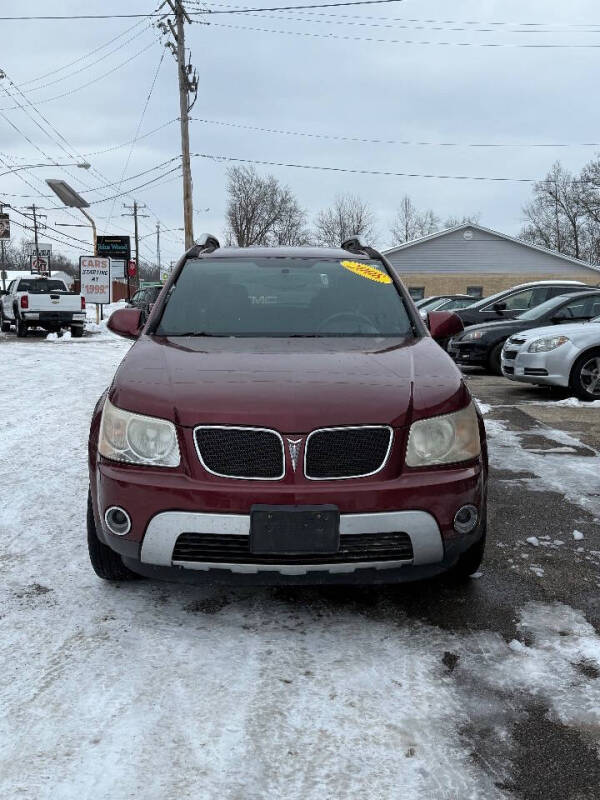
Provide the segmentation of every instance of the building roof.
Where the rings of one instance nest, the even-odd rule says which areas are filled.
[[[557,258],[584,268],[600,272],[600,267],[588,263],[582,260],[536,245],[530,244],[519,239],[483,226],[471,223],[461,223],[461,224],[402,244],[388,249],[384,251],[384,255],[388,256],[399,251],[407,249],[439,238],[458,231],[469,229],[478,230],[532,250]]]

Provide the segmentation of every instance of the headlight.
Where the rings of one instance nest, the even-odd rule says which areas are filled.
[[[98,450],[101,455],[109,459],[130,463],[167,467],[177,467],[180,462],[180,456],[175,426],[170,421],[139,415],[116,408],[107,399],[102,414]]]
[[[468,341],[472,341],[481,339],[484,335],[483,331],[468,331],[462,335],[458,340],[462,342]]]
[[[538,339],[531,343],[528,348],[528,352],[533,353],[548,352],[555,349],[565,343],[569,341],[569,338],[565,336],[560,335],[556,336]]]
[[[481,451],[478,420],[473,402],[460,412],[418,421],[412,424],[409,435],[406,459],[407,467],[420,467],[465,461],[477,457]]]

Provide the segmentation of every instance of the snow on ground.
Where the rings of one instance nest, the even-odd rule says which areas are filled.
[[[345,798],[434,800],[492,800],[508,796],[499,787],[511,772],[508,757],[494,766],[473,758],[472,729],[485,729],[511,755],[510,724],[519,706],[542,697],[559,721],[599,730],[600,681],[583,675],[578,665],[600,670],[600,638],[579,612],[566,606],[529,603],[520,613],[519,638],[509,644],[495,632],[453,631],[407,618],[400,609],[379,608],[375,616],[338,592],[315,594],[309,604],[267,589],[199,588],[143,581],[112,586],[97,579],[88,564],[85,541],[86,449],[89,419],[94,405],[130,345],[119,338],[90,338],[84,351],[75,346],[56,347],[43,340],[2,344],[2,363],[14,380],[3,387],[3,415],[0,425],[0,543],[2,630],[0,649],[0,797],[45,800],[173,800],[220,798],[234,800]],[[490,449],[496,461],[521,448],[497,423]],[[549,456],[526,460],[532,470]],[[518,703],[509,697],[518,689]]]
[[[568,501],[578,505],[596,516],[600,518],[600,473],[598,455],[569,455],[568,450],[564,447],[547,450],[528,450],[524,448],[521,434],[508,428],[505,422],[487,418],[486,425],[490,448],[490,463],[499,469],[520,473],[530,473],[535,477],[521,479],[530,490],[550,490],[563,494]],[[575,451],[583,446],[580,441],[566,432],[548,428],[543,428],[543,436]]]
[[[542,403],[536,402],[535,405],[553,406],[566,407],[589,408],[591,409],[596,408],[600,408],[600,400],[590,401],[584,401],[574,397],[570,397],[556,401],[545,401]]]

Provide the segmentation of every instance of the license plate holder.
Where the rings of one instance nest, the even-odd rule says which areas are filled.
[[[335,505],[291,506],[255,505],[251,508],[249,552],[260,555],[273,554],[287,555],[330,554],[338,553],[340,541],[339,526],[340,511]]]

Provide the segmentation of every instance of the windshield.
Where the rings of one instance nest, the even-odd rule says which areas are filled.
[[[24,279],[20,281],[18,291],[34,293],[66,292],[65,284],[61,280],[38,279]]]
[[[558,306],[563,304],[567,298],[563,295],[560,295],[550,299],[539,305],[517,315],[517,319],[529,321],[538,319],[544,316]]]
[[[412,324],[405,304],[383,264],[364,261],[283,257],[190,260],[185,265],[167,300],[156,334],[163,336],[207,335],[220,336],[287,337],[292,336],[412,336]]]

